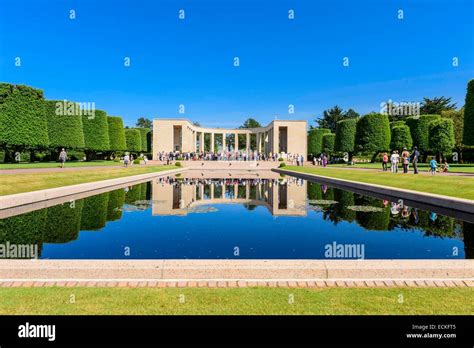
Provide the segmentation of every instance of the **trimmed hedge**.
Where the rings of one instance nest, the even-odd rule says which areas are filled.
[[[308,136],[308,153],[315,155],[322,153],[322,147],[323,135],[332,132],[328,129],[322,128],[317,128],[309,131]]]
[[[452,120],[448,119],[441,118],[434,121],[429,124],[429,141],[430,149],[435,152],[441,154],[446,155],[450,154],[453,149],[455,145],[454,128]]]
[[[410,117],[406,119],[406,124],[409,126],[413,142],[413,145],[418,147],[418,150],[425,152],[430,152],[429,139],[429,124],[434,121],[442,117],[439,115],[420,115],[422,116]]]
[[[36,89],[23,85],[16,85],[4,83],[0,83],[0,146],[7,146],[22,149],[27,149],[48,148],[49,142],[46,114],[43,94],[42,90]]]
[[[465,99],[464,116],[464,122],[463,141],[464,145],[474,145],[474,78],[468,82],[466,97]]]
[[[389,119],[387,115],[372,113],[361,117],[357,123],[356,134],[356,150],[362,153],[370,153],[375,154],[379,152],[389,150],[390,146],[391,136]]]
[[[322,138],[323,140],[322,145],[322,149],[324,153],[328,154],[332,154],[334,151],[335,138],[335,134],[331,133],[329,134],[324,134]]]
[[[139,128],[134,128],[136,129],[140,132],[141,140],[141,149],[140,151],[147,153],[149,153],[151,150],[151,143],[148,141],[152,139],[147,135],[152,131],[148,128],[139,127],[141,128]]]
[[[89,151],[106,151],[110,149],[109,137],[108,128],[108,124],[106,112],[101,110],[95,110],[95,114],[94,117],[84,116],[82,118],[83,122],[83,126],[85,145],[85,149]]]
[[[108,124],[109,144],[110,144],[109,149],[112,151],[123,151],[127,149],[124,129],[122,117],[112,116],[108,116],[107,119]]]
[[[390,124],[391,129],[393,129],[395,127],[401,126],[405,126],[406,124],[406,122],[404,121],[400,121],[401,120],[397,121],[392,121]]]
[[[348,119],[337,122],[335,141],[334,147],[335,151],[352,153],[354,150],[357,123],[357,119]]]
[[[46,114],[48,123],[49,145],[52,148],[56,149],[60,148],[77,149],[81,149],[85,146],[83,130],[82,117],[80,114],[76,114],[77,104],[73,102],[49,100],[45,102]]]
[[[391,144],[390,146],[392,150],[396,149],[397,150],[401,150],[404,148],[411,149],[413,145],[413,143],[409,127],[405,125],[401,125],[403,126],[396,126],[392,128],[391,137]]]
[[[140,132],[136,129],[125,129],[125,136],[126,140],[127,150],[133,152],[140,152],[142,147],[141,136]]]

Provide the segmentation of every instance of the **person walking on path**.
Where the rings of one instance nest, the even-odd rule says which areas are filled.
[[[408,173],[409,160],[410,154],[407,150],[407,148],[404,148],[402,154],[401,158],[402,156],[403,173]]]
[[[388,163],[389,157],[388,159],[388,155],[386,152],[383,154],[382,161],[382,167],[383,171],[387,171],[388,169]]]
[[[61,168],[64,168],[65,162],[67,159],[67,154],[64,148],[63,147],[59,155],[59,159],[61,164]]]
[[[128,154],[125,154],[124,159],[124,166],[127,167],[128,167],[129,162],[130,158]]]
[[[431,175],[435,175],[436,173],[437,167],[437,163],[434,157],[433,156],[429,163],[430,165],[430,169]]]
[[[412,162],[413,164],[414,174],[418,174],[418,166],[419,156],[420,154],[416,146],[415,146],[411,155]]]
[[[400,157],[397,150],[394,150],[392,154],[390,159],[391,161],[391,172],[394,173],[398,173],[398,169],[399,157]]]

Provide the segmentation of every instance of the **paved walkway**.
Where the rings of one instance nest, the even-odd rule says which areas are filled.
[[[0,286],[7,287],[23,286],[28,287],[58,286],[117,287],[246,287],[423,287],[474,287],[474,260],[124,260],[2,260],[0,264]]]

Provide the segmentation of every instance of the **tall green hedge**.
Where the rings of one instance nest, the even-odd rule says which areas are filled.
[[[136,129],[125,129],[125,134],[126,140],[127,150],[133,152],[138,152],[142,151],[141,134],[139,133],[141,132]]]
[[[464,128],[463,139],[464,145],[470,145],[470,146],[474,145],[474,78],[468,82],[466,97],[465,99],[464,116]]]
[[[335,151],[352,153],[354,150],[357,123],[357,119],[348,119],[337,122],[335,141],[335,146],[334,144]]]
[[[141,127],[139,128],[135,128],[140,132],[141,140],[141,151],[147,153],[151,151],[151,144],[149,143],[150,137],[148,137],[148,134],[152,131],[148,128],[145,128]]]
[[[108,125],[108,129],[110,148],[111,151],[123,151],[127,149],[123,121],[121,117],[112,116],[108,116],[107,119]]]
[[[46,113],[43,95],[43,91],[38,89],[22,85],[16,85],[4,83],[0,83],[0,146],[18,149],[26,149],[47,148],[49,144]]]
[[[442,116],[438,115],[422,115],[420,116],[410,117],[406,119],[406,124],[409,126],[413,142],[413,145],[418,147],[418,150],[425,152],[430,152],[429,139],[429,124],[435,120],[439,119]]]
[[[94,116],[88,116],[84,115],[82,119],[83,121],[83,126],[85,145],[85,149],[89,151],[107,151],[110,149],[108,128],[108,124],[106,112],[101,110],[95,110]]]
[[[328,129],[322,128],[316,128],[311,130],[310,130],[308,134],[308,153],[310,154],[317,155],[321,153],[322,151],[322,147],[323,135],[332,132]]]
[[[335,135],[336,134],[330,133],[328,134],[324,134],[323,137],[322,148],[323,152],[327,154],[331,154],[334,153]]]
[[[405,148],[410,149],[411,149],[413,145],[413,143],[409,127],[405,125],[401,125],[403,126],[397,126],[392,128],[391,139],[391,144],[390,146],[392,150],[396,150],[394,149],[401,150]]]
[[[399,120],[398,121],[394,121],[390,122],[390,127],[393,129],[395,127],[401,126],[405,126],[407,122]]]
[[[82,116],[77,111],[77,104],[73,102],[49,100],[45,101],[46,107],[46,113],[48,124],[48,131],[50,144],[49,146],[56,149],[58,148],[81,149],[85,147],[83,131]]]
[[[369,153],[374,154],[383,151],[389,150],[390,147],[391,135],[389,119],[387,115],[372,113],[361,117],[357,123],[356,134],[356,150],[362,153]]]
[[[453,122],[451,119],[440,118],[440,119],[434,121],[429,124],[429,145],[431,150],[437,153],[441,154],[446,155],[450,154],[453,149],[455,145],[455,140]]]

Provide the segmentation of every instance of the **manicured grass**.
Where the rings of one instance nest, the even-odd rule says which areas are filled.
[[[43,168],[55,168],[60,167],[60,162],[34,162],[32,163],[0,163],[0,170],[17,169]],[[119,166],[123,164],[119,162],[100,160],[102,161],[92,161],[88,162],[82,161],[77,161],[71,162],[67,161],[65,167],[81,167],[104,166]]]
[[[375,184],[418,191],[443,195],[468,199],[474,199],[474,177],[462,176],[450,176],[439,174],[432,176],[428,173],[422,173],[418,175],[401,173],[395,174],[389,172],[375,171],[368,171],[332,168],[287,166],[282,169],[284,169],[330,177]]]
[[[46,288],[0,288],[0,314],[15,314],[19,315],[32,314],[157,314],[318,314],[326,315],[345,314],[472,314],[474,310],[474,288],[373,288],[363,289],[353,288],[303,289],[261,288],[230,288],[226,289],[188,288],[76,288],[48,287]]]
[[[5,195],[51,188],[90,182],[116,178],[134,175],[150,173],[177,168],[176,166],[143,166],[124,168],[96,169],[62,172],[52,172],[24,174],[6,174],[0,175],[0,195]]]
[[[359,168],[376,169],[381,170],[382,166],[382,163],[359,163],[352,166],[348,166],[347,164],[335,164],[329,165],[330,167],[353,168]],[[449,172],[464,173],[474,173],[474,164],[450,164]],[[419,171],[428,171],[430,166],[426,163],[418,164]],[[413,172],[412,164],[410,164],[410,172]],[[400,165],[398,170],[402,170],[402,166]]]

